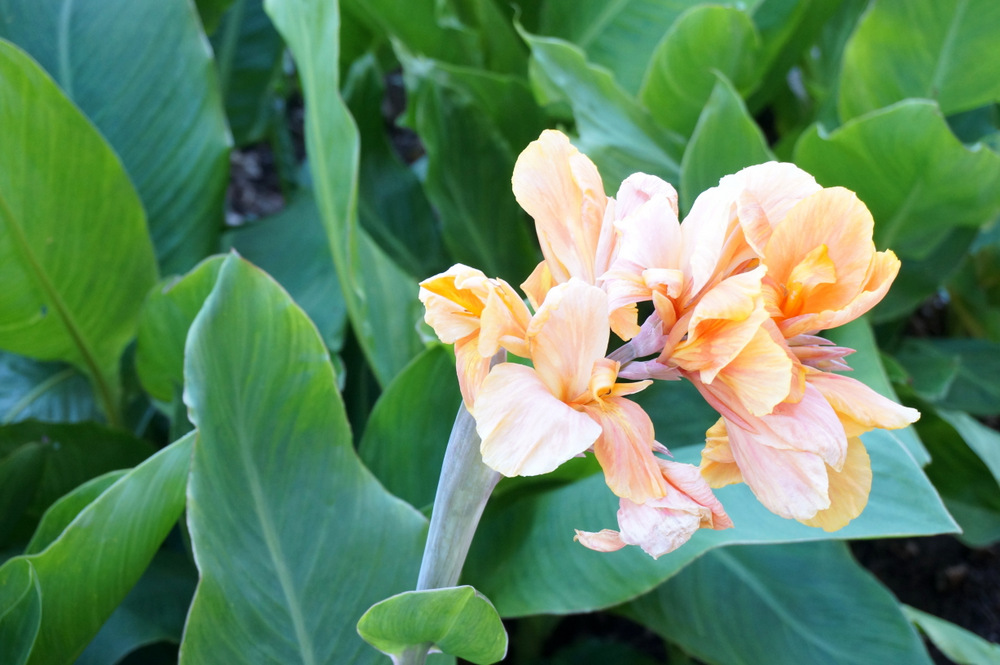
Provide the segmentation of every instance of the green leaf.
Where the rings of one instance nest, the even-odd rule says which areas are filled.
[[[975,634],[952,623],[903,604],[902,609],[905,616],[926,635],[945,656],[958,665],[992,665],[1000,661],[1000,645],[988,641]]]
[[[855,350],[846,360],[853,370],[848,376],[863,383],[880,394],[898,403],[900,399],[893,388],[883,363],[882,357],[870,324],[864,316],[832,330],[822,331],[822,335],[837,345]],[[921,467],[925,466],[930,460],[929,454],[912,426],[903,429],[886,431],[886,434],[900,442]]]
[[[155,280],[156,268],[145,227],[142,206],[118,158],[95,129],[37,64],[18,48],[0,40],[0,123],[6,135],[0,154],[0,280],[6,286],[0,301],[0,348],[43,360],[63,360],[81,369],[93,381],[108,419],[114,424],[118,419],[118,362],[123,349],[133,336],[141,300]]]
[[[507,649],[507,636],[499,616],[490,601],[470,585],[432,590],[404,592],[375,604],[361,618],[357,626],[358,633],[375,648],[395,658],[399,656],[409,647],[421,647],[428,642],[444,653],[453,655],[478,665],[486,665],[500,661],[505,657]]]
[[[223,16],[233,3],[233,0],[195,0],[195,4],[207,34],[212,34],[218,27]]]
[[[216,286],[190,330],[185,361],[185,400],[200,434],[192,458],[188,513],[191,540],[201,578],[189,615],[182,648],[183,664],[239,662],[367,663],[377,659],[353,630],[357,619],[374,602],[414,584],[428,522],[412,507],[388,494],[357,459],[328,353],[313,324],[272,279],[237,256],[228,257]],[[358,571],[369,571],[364,584],[358,584]]]
[[[223,247],[235,249],[246,259],[261,268],[279,282],[308,314],[319,330],[328,348],[337,351],[342,347],[347,321],[347,313],[326,235],[312,191],[307,189],[298,191],[285,209],[275,215],[243,225],[226,233],[223,238]]]
[[[25,548],[24,554],[37,554],[54,542],[76,516],[123,476],[128,473],[128,469],[109,472],[86,481],[55,501],[44,513],[31,539]]]
[[[603,0],[549,0],[543,4],[540,16],[540,33],[553,36],[573,43],[586,53],[589,60],[611,71],[615,78],[624,89],[634,94],[640,87],[647,62],[665,33],[684,11],[700,3],[700,0],[620,0],[610,3]]]
[[[339,15],[337,3],[318,0],[266,0],[265,7],[295,57],[306,102],[306,142],[318,204],[328,236],[351,323],[364,354],[380,383],[384,385],[423,348],[415,329],[423,308],[417,299],[418,288],[411,278],[387,257],[359,226],[357,220],[357,195],[359,139],[357,129],[339,93],[338,49]]]
[[[35,490],[29,495],[29,502],[13,536],[27,540],[41,516],[57,499],[82,483],[111,470],[134,466],[154,453],[152,445],[129,434],[93,423],[64,424],[25,421],[0,428],[0,456],[7,456],[27,446],[43,456],[41,474]]]
[[[452,420],[447,414],[457,411],[461,398],[456,378],[454,359],[447,347],[437,344],[428,348],[405,368],[384,391],[370,414],[359,448],[359,456],[388,490],[418,508],[424,508],[433,503],[446,447],[452,429]]]
[[[679,175],[679,166],[684,144],[683,139],[656,123],[645,109],[620,87],[609,71],[588,63],[583,52],[574,45],[558,39],[535,36],[521,32],[531,48],[532,56],[530,64],[533,78],[543,77],[569,102],[575,117],[579,138],[576,145],[594,161],[602,173],[606,189],[617,190],[617,184],[634,172],[642,171],[676,183]]]
[[[896,358],[907,369],[912,379],[912,388],[918,395],[940,407],[965,411],[977,415],[994,415],[1000,412],[1000,344],[983,340],[951,338],[924,339],[916,338],[906,338],[896,354]]]
[[[27,662],[37,637],[41,619],[41,593],[36,572],[30,562],[25,560],[17,560],[0,568],[0,644],[3,648],[5,662],[11,665],[23,665]]]
[[[449,266],[441,238],[440,224],[414,171],[400,160],[389,140],[382,111],[385,95],[384,77],[374,56],[368,53],[352,64],[344,90],[346,102],[358,124],[361,147],[359,170],[359,218],[363,227],[386,253],[402,268],[418,279],[443,271]]]
[[[36,494],[43,475],[45,456],[45,450],[41,444],[32,442],[21,446],[0,458],[0,545],[7,545],[11,540],[11,533]]]
[[[152,397],[163,402],[170,402],[183,386],[183,369],[184,347],[188,329],[214,286],[225,256],[214,256],[205,260],[182,277],[173,276],[161,281],[150,293],[143,305],[139,321],[135,362],[138,376],[143,387]]]
[[[454,68],[401,54],[408,95],[409,123],[417,132],[427,151],[427,171],[424,189],[440,215],[444,242],[453,261],[481,268],[487,274],[518,283],[534,269],[540,259],[535,239],[511,191],[511,176],[517,156],[528,142],[535,139],[543,127],[527,86],[511,77]],[[502,115],[516,119],[530,132],[521,146],[509,143],[492,116]],[[483,91],[492,91],[489,102],[476,98]]]
[[[705,5],[689,9],[675,21],[657,46],[649,63],[638,98],[660,124],[685,137],[691,136],[713,91],[718,89],[717,76],[721,73],[737,90],[748,91],[755,82],[761,38],[746,12],[733,8]]]
[[[1000,27],[1000,6],[992,0],[914,0],[904,3],[878,0],[864,16],[845,50],[840,93],[840,115],[845,120],[908,98],[917,97],[937,99],[944,112],[949,114],[972,109],[992,101],[1000,100],[1000,80],[994,75],[1000,66],[1000,52],[995,48],[997,32]]]
[[[611,554],[591,551],[572,541],[574,529],[595,531],[616,526],[617,498],[607,489],[602,473],[547,491],[511,493],[487,507],[467,561],[463,579],[491,598],[502,616],[584,612],[613,606],[649,591],[710,549],[724,545],[880,537],[954,532],[957,528],[931,484],[905,449],[887,433],[877,430],[864,435],[875,478],[866,511],[845,528],[833,534],[777,517],[763,508],[744,484],[715,490],[736,526],[720,532],[702,529],[685,546],[656,561],[634,546]],[[702,445],[670,448],[678,461],[697,463]],[[685,412],[680,406],[673,409],[674,417]]]
[[[708,663],[798,665],[805,663],[836,663],[840,665],[875,665],[888,662],[931,665],[931,660],[891,593],[853,560],[845,544],[828,542],[763,547],[759,546],[727,547],[707,553],[654,591],[625,606],[625,614],[682,647],[688,653]]]
[[[264,10],[262,0],[237,0],[228,9],[222,18],[219,28],[212,36],[211,41],[216,58],[220,91],[224,100],[227,119],[237,147],[261,140],[266,135],[272,118],[276,80],[281,74],[281,58],[285,45]]]
[[[0,35],[18,44],[40,62],[67,95],[96,126],[118,154],[143,203],[159,263],[165,273],[185,271],[214,250],[222,220],[223,201],[228,177],[228,152],[231,141],[218,88],[216,72],[193,4],[188,0],[161,0],[151,3],[113,0],[97,3],[81,3],[70,0],[12,0],[4,4]],[[106,219],[93,206],[65,191],[68,183],[79,187],[93,198],[99,195],[87,180],[75,176],[58,179],[60,191],[92,219],[115,227],[115,233],[101,233],[90,223],[90,236],[110,254],[114,248],[108,239],[132,233]],[[150,276],[141,281],[108,265],[105,270],[117,279],[101,282],[115,285],[120,290],[148,288]],[[60,160],[76,153],[68,144],[47,135],[48,142],[29,139],[21,130],[16,134],[37,145],[57,145]],[[130,244],[116,250],[137,265],[145,265]],[[56,214],[63,234],[67,216]],[[6,120],[3,127],[15,131]]]
[[[718,78],[693,131],[681,164],[680,198],[682,207],[686,212],[701,192],[718,185],[723,176],[736,172],[745,167],[775,159],[763,134],[749,113],[741,97],[724,75],[718,74]]]
[[[41,626],[28,664],[72,663],[136,582],[183,511],[192,435],[179,440],[123,476],[82,511],[54,542],[40,553],[10,559],[0,570],[0,576],[10,567],[29,561],[37,572],[42,601]]]
[[[929,256],[952,228],[982,225],[1000,215],[1000,188],[993,185],[1000,180],[1000,155],[979,146],[969,149],[952,134],[935,104],[925,101],[909,100],[855,119],[828,135],[815,126],[800,138],[795,151],[795,161],[825,186],[841,185],[855,191],[875,217],[875,243],[880,248],[892,248],[902,258],[920,259]]]
[[[74,422],[100,419],[100,410],[94,400],[93,392],[85,376],[72,366],[64,363],[46,363],[15,354],[0,351],[0,425],[28,419],[36,419],[45,421]]]
[[[143,575],[77,660],[73,665],[107,665],[120,662],[126,655],[146,645],[162,642],[180,643],[185,620],[197,580],[196,570],[186,554],[164,549],[158,553]]]

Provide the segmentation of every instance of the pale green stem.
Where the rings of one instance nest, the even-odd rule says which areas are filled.
[[[475,421],[464,405],[459,408],[444,458],[416,589],[423,590],[451,587],[457,584],[473,537],[486,504],[501,475],[483,463],[480,448],[481,441],[475,429]],[[398,662],[401,665],[422,665],[425,661],[430,643],[416,647],[412,647],[402,654]],[[502,351],[493,361],[502,361]]]

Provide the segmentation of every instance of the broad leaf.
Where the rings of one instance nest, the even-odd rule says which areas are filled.
[[[1000,344],[985,340],[950,338],[927,339],[907,338],[903,343],[895,356],[910,374],[913,390],[921,397],[943,408],[965,411],[978,415],[994,415],[1000,413]]]
[[[606,189],[614,192],[621,181],[636,171],[646,172],[676,183],[679,175],[679,164],[683,149],[683,139],[656,123],[645,109],[620,87],[610,72],[587,62],[585,55],[578,47],[559,39],[534,36],[522,32],[532,51],[531,63],[533,78],[541,77],[570,104],[576,121],[578,135],[577,146],[596,163],[604,179]]]
[[[0,40],[0,124],[6,133],[0,152],[0,281],[6,286],[0,299],[0,348],[43,360],[59,360],[72,363],[86,373],[94,384],[108,419],[118,421],[118,360],[126,344],[133,337],[141,299],[156,280],[156,268],[144,221],[142,206],[117,156],[87,119],[66,98],[47,74],[20,49]]]
[[[718,87],[716,71],[730,81],[737,90],[746,91],[755,83],[760,38],[748,14],[738,9],[708,5],[692,8],[677,19],[657,46],[644,77],[639,98],[655,119],[664,126],[685,137],[691,136],[709,98]]]
[[[953,227],[978,226],[994,219],[1000,212],[1000,189],[994,185],[1000,181],[1000,155],[979,146],[969,150],[951,132],[934,103],[912,99],[858,118],[827,135],[815,126],[800,138],[795,151],[795,161],[825,186],[841,185],[855,191],[872,212],[875,220],[875,243],[880,248],[891,248],[904,259],[928,257]]]
[[[420,648],[429,643],[444,653],[453,655],[478,665],[487,665],[503,660],[507,650],[507,636],[499,615],[487,598],[468,585],[434,590],[404,592],[375,604],[361,617],[357,627],[359,634],[373,646],[395,659],[410,647]]]
[[[0,455],[0,546],[9,544],[12,539],[12,532],[36,494],[42,479],[46,452],[41,443],[32,442],[23,445],[4,455]]]
[[[42,551],[55,541],[76,516],[123,476],[128,472],[128,468],[109,472],[86,481],[73,489],[53,503],[44,513],[31,539],[25,548],[24,554],[36,554]]]
[[[164,272],[184,272],[214,250],[222,220],[223,201],[228,175],[228,152],[230,141],[215,70],[195,8],[189,0],[161,0],[150,3],[115,0],[76,3],[72,0],[10,0],[0,14],[0,35],[18,44],[40,62],[67,95],[97,127],[120,158],[144,205],[158,260]],[[79,187],[91,197],[99,196],[94,187],[76,177],[59,178],[61,192],[89,217],[111,225],[94,206],[65,192],[66,183]],[[91,226],[89,238],[104,245],[109,255],[114,250],[137,265],[140,258],[126,236],[115,249],[109,241],[124,232],[119,224],[115,233],[101,233]],[[34,141],[4,120],[1,125],[33,144],[58,146],[60,159],[77,152],[62,140]],[[105,269],[118,277],[105,283],[137,289],[150,286],[148,277],[141,282],[109,266]],[[66,221],[65,215],[54,215],[63,229]]]
[[[463,579],[491,598],[502,616],[591,611],[624,602],[654,588],[708,550],[724,545],[880,537],[954,532],[957,528],[932,486],[905,449],[888,434],[877,430],[864,436],[875,477],[867,507],[860,517],[834,535],[770,514],[743,484],[715,490],[736,526],[722,531],[699,530],[687,544],[656,561],[634,546],[609,554],[591,551],[573,541],[574,528],[591,531],[615,527],[618,502],[599,474],[547,491],[508,493],[486,510],[466,565]],[[670,448],[679,461],[697,463],[702,445]],[[688,413],[678,404],[673,408],[674,417]]]
[[[376,662],[378,655],[356,635],[355,622],[371,604],[415,583],[427,522],[412,507],[388,494],[357,459],[327,350],[308,317],[271,278],[236,256],[229,256],[212,293],[190,329],[185,360],[186,402],[199,432],[192,459],[187,522],[201,578],[186,625],[181,663],[261,662],[357,663]],[[358,584],[358,571],[371,571],[364,584]]]
[[[367,359],[380,383],[384,386],[422,348],[415,325],[421,316],[416,284],[380,250],[357,223],[357,195],[359,139],[357,129],[339,93],[338,49],[339,15],[337,3],[317,0],[266,0],[265,7],[295,57],[306,102],[306,141],[317,201],[330,242],[334,262],[352,326]]]
[[[0,645],[2,645],[5,662],[11,665],[23,665],[27,662],[38,633],[41,619],[41,594],[36,573],[30,562],[25,560],[18,560],[0,568]]]
[[[447,415],[458,410],[461,398],[455,374],[455,362],[449,350],[441,345],[433,345],[416,358],[392,382],[379,399],[369,417],[359,448],[359,454],[367,466],[392,493],[420,509],[430,506],[434,499],[446,447],[450,436],[453,419]]]
[[[728,665],[830,663],[846,665],[877,665],[888,662],[931,665],[931,660],[892,594],[856,563],[843,543],[824,542],[763,547],[749,546],[723,548],[707,553],[654,591],[625,606],[626,615],[648,627],[702,661]]]
[[[27,560],[36,569],[42,600],[41,622],[37,639],[28,664],[72,663],[137,581],[184,508],[189,455],[193,435],[176,442],[123,476],[82,511],[54,542],[41,552],[10,559],[0,570],[0,577],[7,569]]]
[[[775,159],[763,134],[749,113],[742,99],[732,85],[723,75],[719,74],[714,88],[703,109],[691,136],[681,163],[680,202],[683,210],[687,211],[700,193],[719,184],[720,179],[745,167]]]
[[[100,419],[100,410],[95,402],[92,390],[85,376],[72,366],[64,363],[46,363],[15,354],[0,351],[0,425],[30,419],[58,422],[75,422]]]
[[[320,215],[312,190],[305,189],[298,192],[283,211],[275,215],[248,223],[223,235],[223,248],[232,248],[273,277],[306,312],[319,330],[328,348],[337,351],[342,347],[347,321],[346,308]]]
[[[933,644],[949,659],[958,665],[990,665],[1000,662],[1000,645],[988,641],[979,636],[952,623],[911,607],[904,605],[902,609],[905,616],[924,633]]]
[[[274,114],[274,100],[276,80],[281,74],[281,59],[285,46],[263,8],[263,0],[236,0],[222,17],[220,26],[211,39],[218,71],[219,87],[221,91],[230,128],[237,147],[261,140],[266,134]]]
[[[908,98],[916,97],[936,99],[946,114],[969,110],[1000,99],[1000,81],[995,74],[1000,67],[1000,51],[996,48],[997,28],[1000,24],[1000,5],[993,0],[910,0],[904,3],[878,0],[864,16],[845,50],[840,92],[840,114],[845,120]]]
[[[517,155],[544,128],[527,87],[517,79],[471,70],[459,70],[425,60],[404,57],[405,77],[408,94],[409,122],[419,135],[427,151],[427,172],[424,187],[441,218],[443,239],[453,261],[477,267],[487,274],[518,283],[532,271],[540,259],[526,219],[511,191],[510,181]],[[519,132],[523,145],[511,144],[492,116],[515,117],[528,132]],[[483,90],[493,92],[489,102],[477,97]]]

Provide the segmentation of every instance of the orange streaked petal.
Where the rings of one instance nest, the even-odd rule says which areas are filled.
[[[478,336],[474,334],[455,343],[456,368],[460,389],[465,406],[471,412],[474,406],[479,389],[490,370],[491,357],[484,357],[479,354]]]
[[[489,294],[482,312],[480,324],[479,353],[486,358],[492,356],[502,347],[521,357],[527,357],[529,353],[526,332],[531,316],[526,306],[511,286],[502,280],[491,280]]]
[[[472,412],[475,418],[477,431],[482,440],[481,451],[485,464],[506,476],[525,476],[542,474],[552,471],[565,461],[582,453],[592,446],[601,433],[601,427],[584,413],[576,410],[554,397],[532,368],[510,363],[502,363],[494,367],[481,385]]]
[[[539,376],[556,398],[564,402],[574,401],[587,391],[595,361],[605,356],[610,333],[607,295],[602,290],[577,279],[551,288],[544,302],[530,322],[527,333],[532,361]]]
[[[872,474],[869,457],[863,444],[859,438],[853,437],[848,442],[847,459],[841,471],[829,470],[829,489],[830,507],[819,511],[812,518],[801,520],[806,525],[821,528],[828,532],[836,531],[845,526],[852,520],[861,514],[867,504],[872,481]]]
[[[595,280],[594,263],[607,201],[600,176],[593,163],[576,149],[562,133],[554,130],[544,130],[538,139],[527,146],[517,159],[512,178],[513,191],[518,202],[534,219],[542,251],[555,282],[563,283],[571,277],[578,277],[592,284]]]
[[[807,383],[817,389],[837,414],[848,436],[854,437],[876,428],[887,429],[897,429],[905,427],[919,419],[920,413],[915,409],[903,406],[879,394],[861,382],[846,376],[824,372],[809,372],[806,376]]]
[[[760,327],[750,341],[731,362],[719,371],[713,383],[721,383],[727,387],[749,413],[758,416],[768,414],[780,403],[788,397],[792,387],[795,365],[787,349],[778,344],[766,328]]]
[[[604,472],[607,484],[615,494],[639,503],[663,496],[666,490],[657,459],[653,453],[654,431],[652,423],[645,411],[639,405],[624,398],[613,397],[588,404],[584,411],[602,427],[602,434],[594,444],[595,455]]]

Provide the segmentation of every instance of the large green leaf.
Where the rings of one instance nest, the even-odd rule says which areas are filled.
[[[281,73],[281,58],[285,46],[264,10],[262,0],[238,0],[231,5],[223,16],[218,30],[212,35],[211,42],[215,53],[220,89],[224,100],[227,117],[236,145],[240,146],[260,140],[265,136],[274,113],[275,80]]]
[[[333,258],[353,329],[368,361],[379,381],[384,385],[422,348],[415,325],[421,316],[417,285],[383,253],[359,226],[357,219],[357,195],[359,139],[357,129],[339,93],[338,49],[339,15],[337,3],[317,0],[266,0],[265,7],[295,57],[306,101],[306,142],[318,204],[332,249]]]
[[[660,126],[639,103],[621,88],[608,70],[589,64],[579,47],[559,39],[534,36],[523,33],[531,48],[532,55],[531,64],[533,77],[543,78],[551,89],[557,91],[572,107],[579,136],[577,146],[596,163],[605,181],[605,187],[613,192],[621,181],[634,172],[641,171],[659,176],[668,181],[677,183],[684,142],[681,137]]]
[[[507,636],[499,615],[487,598],[468,585],[432,590],[404,592],[377,603],[362,616],[357,627],[359,634],[374,647],[396,659],[410,647],[424,648],[427,643],[447,654],[451,654],[478,665],[486,665],[503,660],[507,650]]]
[[[428,348],[399,374],[380,397],[369,417],[359,448],[359,454],[367,466],[391,492],[420,509],[430,506],[434,499],[446,447],[454,420],[447,415],[457,410],[462,400],[455,374],[455,361],[447,347],[437,344]]]
[[[54,502],[45,512],[29,542],[25,547],[24,554],[36,554],[42,551],[57,539],[78,514],[94,501],[106,490],[128,472],[128,468],[109,472],[86,481],[74,488]]]
[[[72,663],[136,582],[183,511],[192,435],[176,442],[123,476],[80,513],[53,543],[41,552],[10,559],[0,570],[0,577],[6,569],[28,561],[36,569],[42,600],[41,623],[29,665]]]
[[[979,636],[952,623],[908,606],[904,605],[902,609],[906,617],[917,626],[946,657],[958,665],[992,665],[1000,661],[1000,645],[988,641]]]
[[[440,223],[415,172],[401,161],[390,142],[382,109],[386,94],[383,75],[373,54],[366,54],[352,64],[344,89],[346,102],[358,125],[361,148],[359,168],[359,218],[363,227],[394,261],[418,280],[447,269],[448,264],[441,238]]]
[[[926,258],[954,227],[978,226],[994,219],[1000,211],[1000,155],[982,147],[967,148],[952,134],[935,103],[911,99],[857,118],[828,135],[815,126],[803,135],[796,146],[795,161],[825,186],[841,185],[855,191],[871,210],[875,220],[875,242],[881,248],[891,247],[903,258]]]
[[[100,410],[95,402],[92,390],[85,376],[72,366],[64,363],[38,361],[16,354],[0,351],[0,425],[31,418],[46,421],[74,422],[100,419]]]
[[[312,191],[307,189],[298,192],[283,211],[275,215],[243,225],[226,233],[223,237],[223,247],[235,249],[246,259],[264,270],[283,286],[314,322],[328,347],[336,351],[342,347],[347,321],[346,308],[320,215]]]
[[[455,68],[403,55],[408,96],[408,118],[427,151],[427,171],[424,187],[441,218],[444,243],[454,261],[477,267],[488,274],[519,284],[540,261],[533,234],[511,191],[510,182],[518,152],[544,128],[528,89],[521,81],[511,77]],[[527,132],[519,132],[523,145],[511,144],[492,116],[514,117]]]
[[[76,2],[72,0],[10,0],[0,12],[0,36],[12,40],[31,54],[53,77],[69,98],[88,116],[119,155],[143,203],[158,258],[164,272],[183,272],[214,250],[222,220],[222,208],[228,173],[229,136],[213,63],[195,8],[189,0],[161,0],[150,3],[115,0]],[[108,267],[116,279],[107,283],[136,289],[149,287],[148,279],[136,283],[131,276]],[[98,196],[89,182],[69,177],[59,179],[61,190],[69,183]],[[91,219],[106,221],[91,205],[66,195]],[[91,237],[112,249],[109,239],[123,232],[101,233],[90,226]],[[75,153],[65,142],[49,138],[62,159]],[[4,120],[3,127],[37,146],[45,142],[29,139]],[[137,249],[118,247],[118,251],[135,262]],[[66,225],[65,215],[56,215],[61,230]]]
[[[846,120],[907,98],[917,97],[937,99],[944,112],[949,114],[972,109],[1000,98],[1000,79],[995,75],[1000,67],[1000,51],[995,47],[1000,26],[1000,4],[992,0],[912,0],[902,3],[889,0],[878,0],[864,16],[845,50],[840,93],[840,114]]]
[[[572,613],[609,607],[645,593],[673,575],[706,551],[722,545],[881,537],[952,532],[957,528],[932,486],[905,449],[884,431],[874,431],[864,436],[873,469],[874,480],[868,505],[862,515],[834,535],[770,514],[743,484],[715,490],[736,526],[722,531],[699,530],[686,545],[656,561],[634,546],[611,554],[593,552],[573,541],[574,528],[591,531],[615,527],[618,502],[599,474],[547,491],[509,493],[487,508],[466,564],[464,580],[490,597],[503,617],[545,613]],[[670,448],[679,461],[697,463],[702,445]],[[676,405],[674,418],[687,413],[682,405]]]
[[[0,154],[0,281],[5,285],[0,301],[0,348],[43,360],[63,360],[77,366],[93,380],[108,419],[117,421],[119,392],[118,361],[123,349],[134,334],[138,309],[145,294],[155,280],[156,268],[144,221],[142,206],[118,158],[95,129],[37,64],[18,48],[0,40],[0,122],[5,135]]]
[[[228,257],[216,286],[190,330],[185,361],[185,400],[200,434],[192,458],[188,513],[191,540],[201,577],[187,622],[182,650],[182,663],[272,662],[339,663],[375,662],[379,655],[364,644],[353,627],[368,606],[415,583],[427,522],[414,508],[387,493],[357,458],[327,351],[313,324],[272,279],[237,256]],[[366,578],[359,584],[359,570]]]
[[[700,193],[719,184],[720,179],[745,167],[775,159],[761,130],[750,115],[740,95],[723,75],[719,74],[714,88],[703,109],[691,136],[681,163],[680,202],[683,210],[687,211]]]
[[[558,37],[571,42],[580,47],[591,61],[611,70],[619,84],[626,90],[634,94],[639,88],[650,57],[660,40],[683,11],[700,3],[700,0],[618,0],[614,2],[603,0],[549,0],[543,4],[540,16],[540,30],[542,34]]]
[[[706,663],[731,665],[829,663],[841,665],[878,665],[889,662],[931,665],[931,660],[891,594],[852,559],[845,544],[829,542],[760,547],[748,546],[717,549],[703,556],[655,590],[625,606],[626,615],[643,624]]]
[[[676,20],[656,48],[644,77],[639,97],[656,121],[683,136],[691,136],[709,98],[718,87],[716,72],[726,77],[738,90],[746,91],[754,84],[757,73],[757,61],[761,40],[748,14],[739,9],[707,5],[692,8]]]
[[[895,356],[909,372],[913,390],[921,397],[943,408],[965,411],[978,415],[995,415],[1000,413],[1000,344],[984,340],[952,338],[906,338]]]
[[[33,475],[35,482],[23,489],[28,494],[19,496],[24,509],[23,515],[9,535],[13,538],[26,540],[45,511],[60,497],[87,480],[112,470],[134,466],[154,453],[152,445],[121,431],[109,429],[94,423],[43,423],[35,421],[25,421],[0,428],[0,468],[5,468],[16,459],[21,458],[22,467],[18,481],[24,483]],[[22,466],[26,453],[37,466],[31,474]]]
[[[37,575],[30,561],[20,560],[0,568],[0,645],[3,649],[4,661],[10,665],[24,665],[27,661],[37,636],[41,619],[41,598]]]

